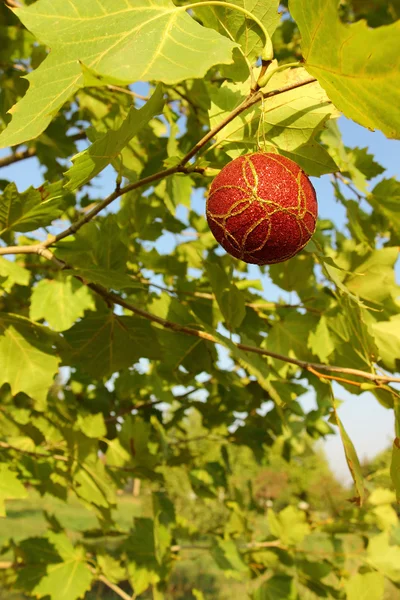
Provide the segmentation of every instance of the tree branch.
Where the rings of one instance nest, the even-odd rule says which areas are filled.
[[[31,147],[23,151],[18,151],[2,158],[0,158],[0,168],[8,166],[12,164],[32,157],[36,155],[36,149]]]
[[[2,441],[0,441],[0,448],[17,452],[37,458],[50,458],[64,462],[68,462],[70,459],[63,455],[52,454],[47,452],[45,453],[40,453],[19,448]]]
[[[295,365],[307,371],[317,370],[326,372],[351,375],[375,382],[383,383],[396,382],[400,383],[400,377],[396,377],[369,373],[356,369],[344,367],[314,363],[300,360],[264,349],[240,343],[234,344],[239,350],[273,358],[280,361]],[[153,322],[158,324],[167,329],[202,339],[206,341],[221,345],[221,341],[209,333],[195,329],[164,319],[135,306],[121,298],[116,294],[112,292],[108,292],[105,288],[96,284],[87,284],[91,289],[114,304],[121,306],[134,313]]]
[[[261,100],[314,82],[316,78],[309,78],[301,82],[266,93],[260,91],[254,92],[214,128],[207,133],[185,156],[178,165],[152,175],[134,183],[116,190],[104,200],[98,204],[84,216],[58,235],[50,238],[44,242],[29,246],[19,246],[0,248],[0,255],[15,254],[37,254],[54,262],[60,269],[73,269],[55,257],[48,248],[52,245],[77,231],[116,199],[128,192],[153,183],[176,173],[191,173],[191,168],[186,166],[199,150],[204,146],[221,130],[237,116]],[[357,369],[307,362],[283,355],[264,349],[237,342],[236,347],[241,350],[276,359],[299,367],[309,372],[318,371],[350,375],[378,383],[400,382],[400,377],[396,377],[369,373]],[[101,296],[109,303],[115,304],[125,308],[133,313],[167,329],[201,339],[216,344],[221,344],[221,340],[206,332],[181,325],[177,323],[159,317],[133,305],[117,295],[96,284],[88,283],[88,287]]]
[[[11,154],[0,159],[0,168],[5,167],[23,160],[36,156],[37,152],[36,148],[30,147],[25,150],[21,151],[17,151]],[[86,132],[80,132],[76,134],[69,136],[68,140],[75,141],[81,140],[86,138]]]
[[[106,86],[108,90],[126,94],[138,99],[145,101],[147,101],[150,99],[148,96],[144,96],[133,91],[127,88],[121,87],[122,86],[112,85],[110,84]]]
[[[276,359],[299,367],[314,374],[318,371],[356,376],[379,384],[386,383],[400,383],[400,377],[389,376],[366,372],[361,370],[339,366],[314,363],[297,359],[261,348],[240,343],[235,343],[236,348],[244,351]],[[120,306],[139,316],[170,330],[192,336],[212,343],[221,345],[221,341],[211,334],[164,319],[134,305],[100,285],[83,281],[81,277],[77,276],[78,279],[99,295],[105,299],[108,305],[115,304]],[[0,255],[11,254],[36,253],[56,263],[61,269],[69,271],[74,275],[74,268],[54,257],[50,250],[44,248],[40,245],[0,248]]]
[[[222,129],[241,113],[260,101],[262,98],[266,98],[280,94],[290,90],[298,88],[316,81],[316,78],[309,78],[301,82],[288,85],[281,88],[264,94],[260,91],[251,93],[247,99],[245,100],[215,127],[208,132],[183,158],[178,165],[169,168],[137,181],[122,188],[118,188],[104,200],[98,204],[84,216],[79,219],[68,228],[56,236],[52,236],[46,242],[42,243],[42,247],[47,248],[68,236],[74,234],[84,225],[90,221],[100,212],[118,198],[133,190],[149,185],[169,176],[179,173],[186,173],[204,171],[204,169],[197,170],[186,166],[189,161],[194,157],[199,150],[203,147]]]
[[[98,581],[100,581],[124,600],[132,600],[132,595],[127,594],[127,593],[118,586],[110,581],[103,575],[97,575],[96,577]]]
[[[250,552],[253,550],[274,547],[285,548],[279,540],[272,540],[274,541],[260,542],[251,542],[243,545],[239,550]],[[179,552],[187,550],[204,550],[208,551],[212,549],[212,546],[190,545],[187,546],[183,545],[172,545],[171,548],[171,552]]]

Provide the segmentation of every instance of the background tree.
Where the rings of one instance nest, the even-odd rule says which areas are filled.
[[[37,0],[0,5],[1,148],[11,148],[0,160],[1,168],[36,157],[44,180],[40,187],[22,190],[19,181],[0,180],[0,512],[5,516],[5,501],[16,499],[44,508],[41,532],[9,530],[0,565],[2,587],[30,596],[66,600],[107,592],[121,598],[217,598],[288,599],[341,598],[399,598],[400,574],[399,524],[396,502],[400,495],[400,440],[394,436],[389,480],[361,465],[338,414],[332,380],[356,395],[368,390],[393,414],[399,437],[398,361],[400,357],[399,290],[393,273],[399,250],[399,181],[385,178],[369,192],[368,182],[384,170],[365,149],[345,147],[335,120],[341,114],[395,139],[400,135],[399,21],[395,3],[292,0],[288,6],[275,0],[192,1],[152,0]],[[338,229],[332,220],[321,220],[313,240],[291,261],[257,269],[224,254],[207,227],[201,198],[214,177],[231,159],[256,150],[274,152],[295,160],[310,176],[330,175],[335,196],[346,212],[346,227]],[[313,445],[338,428],[355,485],[351,504]],[[111,164],[116,187],[107,197],[99,197],[96,177]],[[263,288],[270,280],[292,299],[270,302]],[[140,497],[128,501],[120,492],[132,487],[132,480],[141,481]],[[314,394],[317,407],[306,412],[299,400],[306,392]],[[87,510],[82,521],[74,523],[63,510]],[[169,253],[161,252],[167,233],[174,241]]]

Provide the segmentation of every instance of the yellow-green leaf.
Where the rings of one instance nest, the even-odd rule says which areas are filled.
[[[334,410],[334,417],[339,430],[342,441],[346,459],[358,495],[354,500],[358,505],[362,506],[363,502],[364,502],[365,492],[361,467],[355,448],[342,423],[337,413],[336,407]]]
[[[56,331],[63,331],[69,329],[74,324],[76,320],[84,315],[85,310],[95,310],[95,303],[88,288],[73,277],[60,275],[57,279],[52,280],[42,279],[33,290],[31,298],[30,316],[33,321],[37,321],[43,319]]]
[[[53,346],[56,338],[52,336],[51,331],[20,316],[6,313],[0,313],[0,386],[5,383],[9,383],[13,394],[24,392],[34,398],[44,402],[58,367],[59,359],[56,355]]]
[[[36,137],[45,129],[61,106],[81,87],[85,85],[82,65],[86,66],[90,72],[125,84],[137,81],[149,81],[156,80],[171,84],[187,79],[200,78],[215,64],[228,64],[232,62],[232,50],[238,45],[212,29],[204,28],[185,12],[185,7],[176,7],[171,0],[127,0],[122,4],[113,0],[96,1],[92,0],[40,0],[31,6],[18,8],[15,12],[25,26],[43,43],[50,47],[51,51],[36,71],[28,75],[30,87],[23,99],[11,109],[12,121],[0,137],[0,147],[12,146]]]
[[[3,463],[0,463],[0,517],[6,516],[5,505],[5,499],[18,499],[27,497],[27,493],[25,488],[18,478],[15,472],[11,471],[7,465]]]
[[[372,30],[363,19],[351,25],[344,24],[338,17],[338,0],[290,0],[290,11],[300,30],[302,37],[302,50],[307,70],[316,77],[332,101],[346,116],[371,129],[379,129],[389,138],[400,138],[400,112],[394,108],[400,106],[400,72],[397,59],[400,53],[400,21]]]
[[[151,98],[141,109],[137,110],[132,106],[126,118],[118,129],[110,130],[96,141],[89,147],[72,158],[73,165],[65,174],[69,180],[65,187],[72,191],[82,186],[103,170],[122,150],[129,142],[148,122],[153,117],[162,111],[164,103],[162,89],[160,85],[155,91]]]
[[[400,504],[400,438],[396,437],[393,444],[392,457],[391,465],[391,469],[390,469],[392,481],[396,491],[397,500]]]

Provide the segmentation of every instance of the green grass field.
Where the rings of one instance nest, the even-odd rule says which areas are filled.
[[[46,532],[48,525],[44,516],[44,511],[57,517],[62,526],[66,529],[72,540],[80,537],[80,532],[97,526],[97,518],[77,500],[72,498],[67,503],[50,496],[41,497],[37,492],[30,490],[27,500],[20,500],[6,501],[7,518],[0,518],[0,546],[2,546],[10,539],[17,541],[28,537],[41,536]],[[126,530],[132,524],[134,517],[144,514],[141,502],[128,495],[118,497],[118,504],[115,515],[117,523]],[[86,596],[84,600],[113,600],[119,597],[112,592],[100,588]],[[25,596],[0,589],[0,600],[25,600]],[[12,559],[11,552],[1,556],[2,560]]]
[[[14,500],[6,502],[7,518],[0,518],[0,545],[4,545],[11,538],[16,541],[29,537],[42,535],[47,531],[48,525],[44,516],[44,511],[55,516],[73,540],[79,538],[82,531],[97,526],[96,517],[81,504],[78,500],[71,498],[67,503],[49,496],[41,497],[35,490],[30,490],[27,500]],[[206,599],[231,600],[233,587],[237,591],[236,598],[243,597],[243,587],[239,584],[233,583],[226,588],[226,592],[221,588],[226,582],[210,557],[203,552],[199,551],[182,556],[176,567],[176,576],[172,586],[173,590],[171,600],[194,600],[190,590],[195,586],[207,592]],[[146,496],[142,496],[141,500],[137,500],[130,495],[123,495],[118,498],[118,503],[115,515],[116,521],[122,528],[127,529],[131,526],[135,516],[146,515]],[[102,586],[98,586],[85,596],[85,600],[116,600],[120,597]],[[26,600],[26,596],[0,589],[0,600]],[[0,560],[8,560],[12,558],[12,553],[8,552],[2,556]],[[152,595],[142,594],[140,600],[149,600]],[[151,503],[149,499],[148,506],[151,511]]]
[[[97,526],[97,518],[77,500],[72,498],[66,503],[53,497],[47,496],[42,497],[32,489],[27,500],[20,500],[8,501],[6,505],[7,517],[0,520],[0,545],[2,545],[11,537],[17,541],[27,537],[43,535],[47,528],[47,523],[43,513],[45,511],[56,517],[72,538],[78,537],[81,531]],[[132,525],[133,518],[144,514],[141,502],[128,495],[118,497],[118,504],[115,515],[116,521],[122,528],[127,529]]]

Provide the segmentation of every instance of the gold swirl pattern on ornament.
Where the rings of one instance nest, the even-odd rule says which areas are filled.
[[[296,175],[284,164],[272,156],[268,156],[268,160],[275,162],[295,181],[298,189],[297,200],[297,205],[290,207],[284,207],[274,200],[261,198],[258,191],[259,183],[258,172],[253,163],[250,156],[245,156],[241,165],[243,179],[247,188],[237,185],[223,185],[212,191],[208,199],[209,201],[219,190],[238,190],[244,193],[244,197],[235,201],[226,213],[222,214],[207,212],[209,218],[222,229],[225,240],[231,244],[240,254],[242,260],[250,259],[257,260],[253,255],[263,249],[271,237],[271,217],[279,212],[285,213],[295,218],[300,233],[300,244],[296,249],[296,253],[305,247],[315,230],[315,225],[311,231],[304,221],[304,217],[309,214],[315,222],[315,214],[307,208],[307,197],[301,182],[302,170]],[[227,228],[227,223],[231,217],[239,216],[249,208],[254,201],[266,209],[263,217],[256,222],[251,224],[245,233],[240,244]],[[245,249],[248,238],[255,229],[263,223],[267,223],[267,232],[265,238],[260,246],[250,251]],[[280,256],[278,260],[272,260],[271,263],[283,261],[294,256],[292,251],[286,255]],[[254,179],[254,186],[250,183],[245,167],[249,167]],[[309,236],[304,240],[304,228]],[[273,210],[268,213],[268,208]]]

